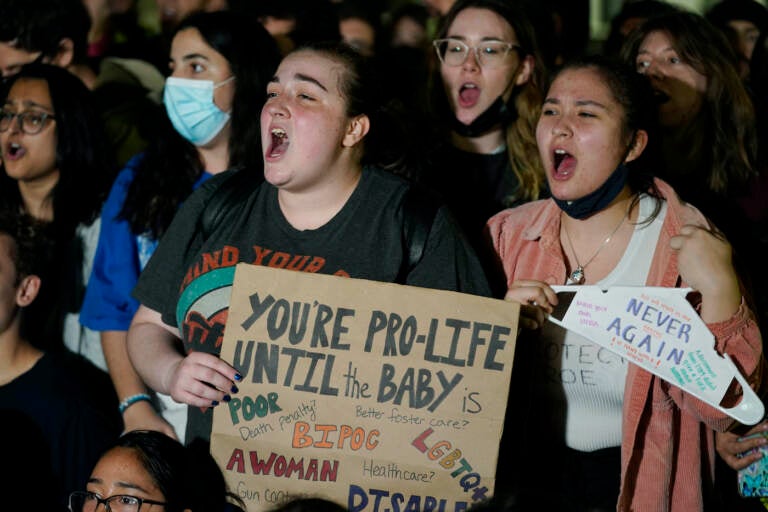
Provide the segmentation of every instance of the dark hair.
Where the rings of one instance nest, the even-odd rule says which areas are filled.
[[[272,76],[280,57],[275,41],[261,25],[248,22],[248,18],[226,11],[196,12],[186,18],[176,27],[174,35],[186,29],[198,30],[203,40],[226,59],[235,78],[235,88],[231,118],[231,135],[228,143],[230,168],[247,168],[248,172],[261,173],[262,163],[259,121],[260,111],[264,102],[266,85]],[[130,222],[134,234],[148,233],[157,240],[164,234],[181,202],[191,193],[193,185],[204,171],[197,148],[179,135],[163,111],[159,132],[147,149],[130,188],[120,216]]]
[[[533,69],[527,82],[521,86],[516,86],[511,98],[518,116],[506,129],[505,135],[511,167],[519,184],[517,195],[508,199],[509,203],[538,199],[545,184],[545,177],[536,142],[535,129],[541,109],[543,98],[543,90],[546,86],[546,71],[534,30],[528,11],[518,3],[501,0],[458,0],[450,9],[443,19],[437,38],[445,38],[455,18],[464,10],[470,8],[490,10],[504,19],[514,31],[520,47],[518,51],[521,61],[526,58],[533,59]],[[436,66],[432,87],[433,108],[438,116],[442,118],[452,114],[443,90],[438,66]]]
[[[154,431],[130,431],[120,437],[114,447],[129,448],[135,450],[144,468],[148,473],[164,497],[165,504],[168,511],[183,510],[189,499],[187,488],[190,484],[186,477],[189,466],[188,456],[185,448],[181,443],[162,433]]]
[[[16,276],[15,286],[19,284],[23,278],[31,275],[44,276],[49,263],[49,258],[52,252],[52,241],[45,234],[44,226],[30,217],[19,212],[0,211],[0,233],[8,236],[14,241],[11,256],[15,268]]]
[[[339,22],[336,11],[336,6],[329,0],[230,0],[230,9],[242,10],[247,9],[263,22],[265,18],[272,17],[283,20],[290,20],[294,22],[294,26],[289,35],[290,45],[289,50],[315,42],[326,41],[340,41]]]
[[[758,148],[760,155],[757,162],[766,162],[765,154],[768,149],[768,100],[765,93],[768,89],[768,32],[761,34],[755,46],[752,60],[750,64],[750,85],[755,106],[759,140]]]
[[[676,12],[678,8],[662,0],[638,0],[631,2],[625,2],[619,12],[612,18],[609,33],[602,46],[604,55],[611,57],[618,57],[622,46],[629,34],[622,33],[624,25],[629,19],[638,18],[644,20],[654,16],[669,12]]]
[[[663,32],[669,36],[678,55],[699,73],[706,77],[707,85],[701,110],[689,126],[679,128],[687,131],[686,146],[675,148],[687,156],[685,161],[701,162],[701,169],[694,166],[686,170],[691,173],[705,171],[704,178],[710,190],[719,194],[726,193],[731,187],[744,185],[755,173],[753,166],[756,159],[757,143],[754,108],[735,66],[736,58],[724,35],[701,16],[690,12],[677,11],[648,19],[627,41],[621,51],[622,58],[633,67],[640,47],[647,36],[653,32]],[[686,169],[674,171],[685,174]],[[701,175],[697,174],[694,179],[699,179]]]
[[[740,20],[748,21],[754,24],[761,33],[765,32],[768,27],[768,10],[765,6],[758,2],[753,0],[723,0],[712,6],[706,13],[705,16],[713,25],[722,30],[726,28],[729,21]]]
[[[429,14],[428,9],[421,3],[406,2],[402,3],[390,13],[389,17],[388,25],[393,26],[399,21],[404,18],[410,18],[419,25],[426,29],[428,24]]]
[[[302,46],[291,52],[310,51],[318,53],[341,64],[345,70],[339,84],[340,92],[346,103],[346,114],[350,117],[366,114],[370,121],[370,128],[363,141],[362,165],[375,165],[401,175],[409,174],[405,169],[414,161],[415,145],[401,114],[401,104],[387,96],[373,60],[365,57],[347,44],[332,41],[310,43]]]
[[[56,293],[55,283],[59,277],[58,267],[54,264],[58,257],[55,234],[49,223],[37,220],[19,211],[0,208],[0,233],[9,236],[13,241],[10,254],[15,270],[14,286],[18,287],[24,278],[34,275],[40,279],[40,287],[34,301],[21,309],[18,316],[19,322],[19,336],[34,346],[45,350],[52,341],[52,334],[61,333],[61,328],[51,317],[52,308],[48,299],[55,295],[57,299],[60,294]]]
[[[373,44],[369,49],[373,55],[381,52],[383,28],[379,14],[374,6],[360,0],[343,0],[336,4],[336,15],[339,23],[346,20],[355,19],[360,20],[369,26],[373,33]]]
[[[281,59],[275,41],[261,25],[249,23],[244,19],[226,11],[208,12],[193,13],[182,21],[176,29],[175,34],[187,29],[196,29],[207,43],[227,60],[233,75],[236,79],[231,122],[232,126],[232,135],[229,142],[230,160],[230,167],[238,167],[261,161],[260,130],[258,121],[260,110],[264,102],[264,90]]]
[[[135,450],[143,466],[164,496],[165,508],[168,512],[181,512],[188,508],[198,512],[221,512],[232,495],[227,492],[226,484],[220,470],[208,452],[195,446],[186,447],[178,441],[160,432],[145,430],[135,430],[123,434],[114,445],[112,449],[117,447],[128,448]]]
[[[648,136],[648,143],[642,154],[626,166],[630,169],[627,182],[633,192],[644,192],[656,198],[661,197],[653,180],[652,169],[656,168],[657,153],[656,149],[657,127],[656,116],[653,107],[653,94],[648,81],[623,62],[598,55],[573,60],[565,64],[553,77],[553,82],[565,71],[585,69],[593,71],[606,86],[615,100],[622,108],[622,139],[626,145],[625,154],[630,151],[638,131],[645,131]],[[661,203],[657,200],[654,212],[645,222],[650,222],[660,211]]]
[[[49,199],[52,203],[54,215],[53,224],[58,227],[60,236],[66,239],[71,238],[78,223],[90,224],[96,219],[114,175],[114,163],[105,138],[102,120],[93,105],[91,93],[78,78],[63,68],[44,64],[31,64],[23,67],[19,73],[10,79],[5,88],[4,101],[15,83],[21,80],[42,80],[47,84],[55,117],[56,143],[56,165],[60,174],[58,181],[52,190]],[[7,202],[6,206],[23,207],[17,183],[4,172],[0,184],[0,199]]]
[[[81,0],[1,0],[0,5],[0,41],[9,44],[17,49],[35,53],[40,52],[51,59],[59,53],[61,40],[67,38],[73,42],[74,61],[79,63],[87,60],[87,39],[91,26],[90,16]]]

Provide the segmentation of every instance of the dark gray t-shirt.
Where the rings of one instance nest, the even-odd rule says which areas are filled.
[[[366,168],[356,189],[342,209],[325,225],[313,230],[297,230],[288,223],[279,207],[276,187],[264,182],[204,239],[200,231],[200,218],[211,195],[223,178],[215,177],[204,184],[186,200],[142,274],[133,294],[144,305],[161,313],[164,322],[180,329],[185,349],[218,354],[226,320],[235,265],[241,262],[303,271],[352,277],[385,282],[396,282],[407,253],[401,205],[410,185],[400,178],[375,168]],[[447,210],[441,206],[436,214],[424,247],[422,259],[405,277],[405,284],[489,296],[490,290],[479,261]],[[186,442],[199,438],[210,440],[212,409],[202,410],[190,406]]]

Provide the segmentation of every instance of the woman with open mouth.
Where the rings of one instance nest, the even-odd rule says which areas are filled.
[[[384,168],[380,156],[390,148],[378,80],[364,58],[347,45],[318,44],[294,50],[284,58],[266,88],[267,99],[260,116],[265,182],[245,189],[243,196],[217,194],[226,182],[214,177],[187,199],[141,276],[133,295],[141,302],[128,333],[128,352],[137,371],[151,387],[191,406],[186,441],[211,439],[212,408],[233,398],[239,380],[236,369],[218,357],[228,312],[233,266],[240,262],[286,269],[488,295],[490,291],[478,261],[445,208]],[[216,196],[225,200],[219,207],[229,213],[204,236],[199,228],[208,204],[217,201]],[[184,354],[177,351],[178,342],[183,342]]]
[[[525,10],[516,3],[499,0],[462,0],[455,3],[446,16],[437,38],[433,43],[439,64],[432,93],[435,113],[441,130],[440,142],[430,153],[422,178],[427,185],[441,193],[481,258],[492,282],[504,282],[494,276],[495,265],[489,248],[483,243],[482,232],[487,220],[502,209],[545,196],[546,183],[536,147],[534,131],[540,107],[545,71],[532,24]]]
[[[105,144],[103,122],[93,106],[93,99],[81,80],[65,70],[42,64],[31,64],[26,66],[6,84],[6,93],[0,113],[0,140],[3,170],[0,174],[0,208],[23,213],[44,224],[57,242],[54,277],[32,306],[40,315],[26,327],[32,330],[26,334],[50,349],[62,340],[67,348],[84,356],[99,366],[100,355],[98,335],[80,327],[78,317],[82,303],[82,293],[87,282],[100,225],[98,218],[102,203],[114,174],[114,161]]]
[[[512,379],[527,386],[513,389],[526,408],[514,408],[519,416],[527,411],[526,432],[514,434],[503,456],[526,462],[520,482],[521,499],[544,510],[689,512],[712,505],[715,448],[714,433],[731,427],[733,419],[579,335],[544,320],[559,302],[552,285],[640,286],[691,287],[699,293],[698,312],[716,339],[716,350],[728,353],[752,383],[759,384],[762,355],[761,333],[745,300],[731,260],[731,246],[697,209],[682,202],[666,182],[651,177],[652,161],[644,159],[654,115],[647,83],[630,68],[595,58],[568,64],[556,76],[546,96],[536,134],[552,198],[526,204],[497,214],[488,223],[494,246],[503,264],[508,287],[507,299],[522,304],[521,323],[533,339],[519,343],[515,369],[524,372]]]

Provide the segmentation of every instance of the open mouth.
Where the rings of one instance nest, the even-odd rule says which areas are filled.
[[[670,96],[664,92],[654,88],[653,93],[653,97],[657,104],[662,104],[666,103],[670,100]]]
[[[7,160],[16,160],[22,157],[27,151],[19,144],[15,142],[11,142],[6,145],[4,158]]]
[[[481,91],[476,84],[470,83],[466,83],[461,86],[459,90],[459,99],[461,106],[467,108],[475,105],[479,99]]]
[[[577,161],[575,157],[563,149],[555,149],[553,152],[553,165],[556,176],[564,177],[570,175],[573,171],[576,165]]]
[[[286,152],[289,145],[290,144],[288,139],[287,132],[281,128],[273,128],[270,133],[271,137],[271,143],[267,153],[269,157],[273,158],[281,156]]]

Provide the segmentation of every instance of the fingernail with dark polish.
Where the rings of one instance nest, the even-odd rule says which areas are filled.
[[[231,392],[234,393],[238,393],[239,390],[237,386],[233,385],[231,388]]]
[[[228,395],[224,395],[223,400],[225,402],[229,402],[231,400],[231,396],[227,394]]]
[[[234,377],[235,380],[237,381],[241,381],[243,378],[241,374],[237,373]]]
[[[218,405],[219,403],[219,402],[215,400],[213,401],[212,402],[212,406],[214,406],[214,407]]]

